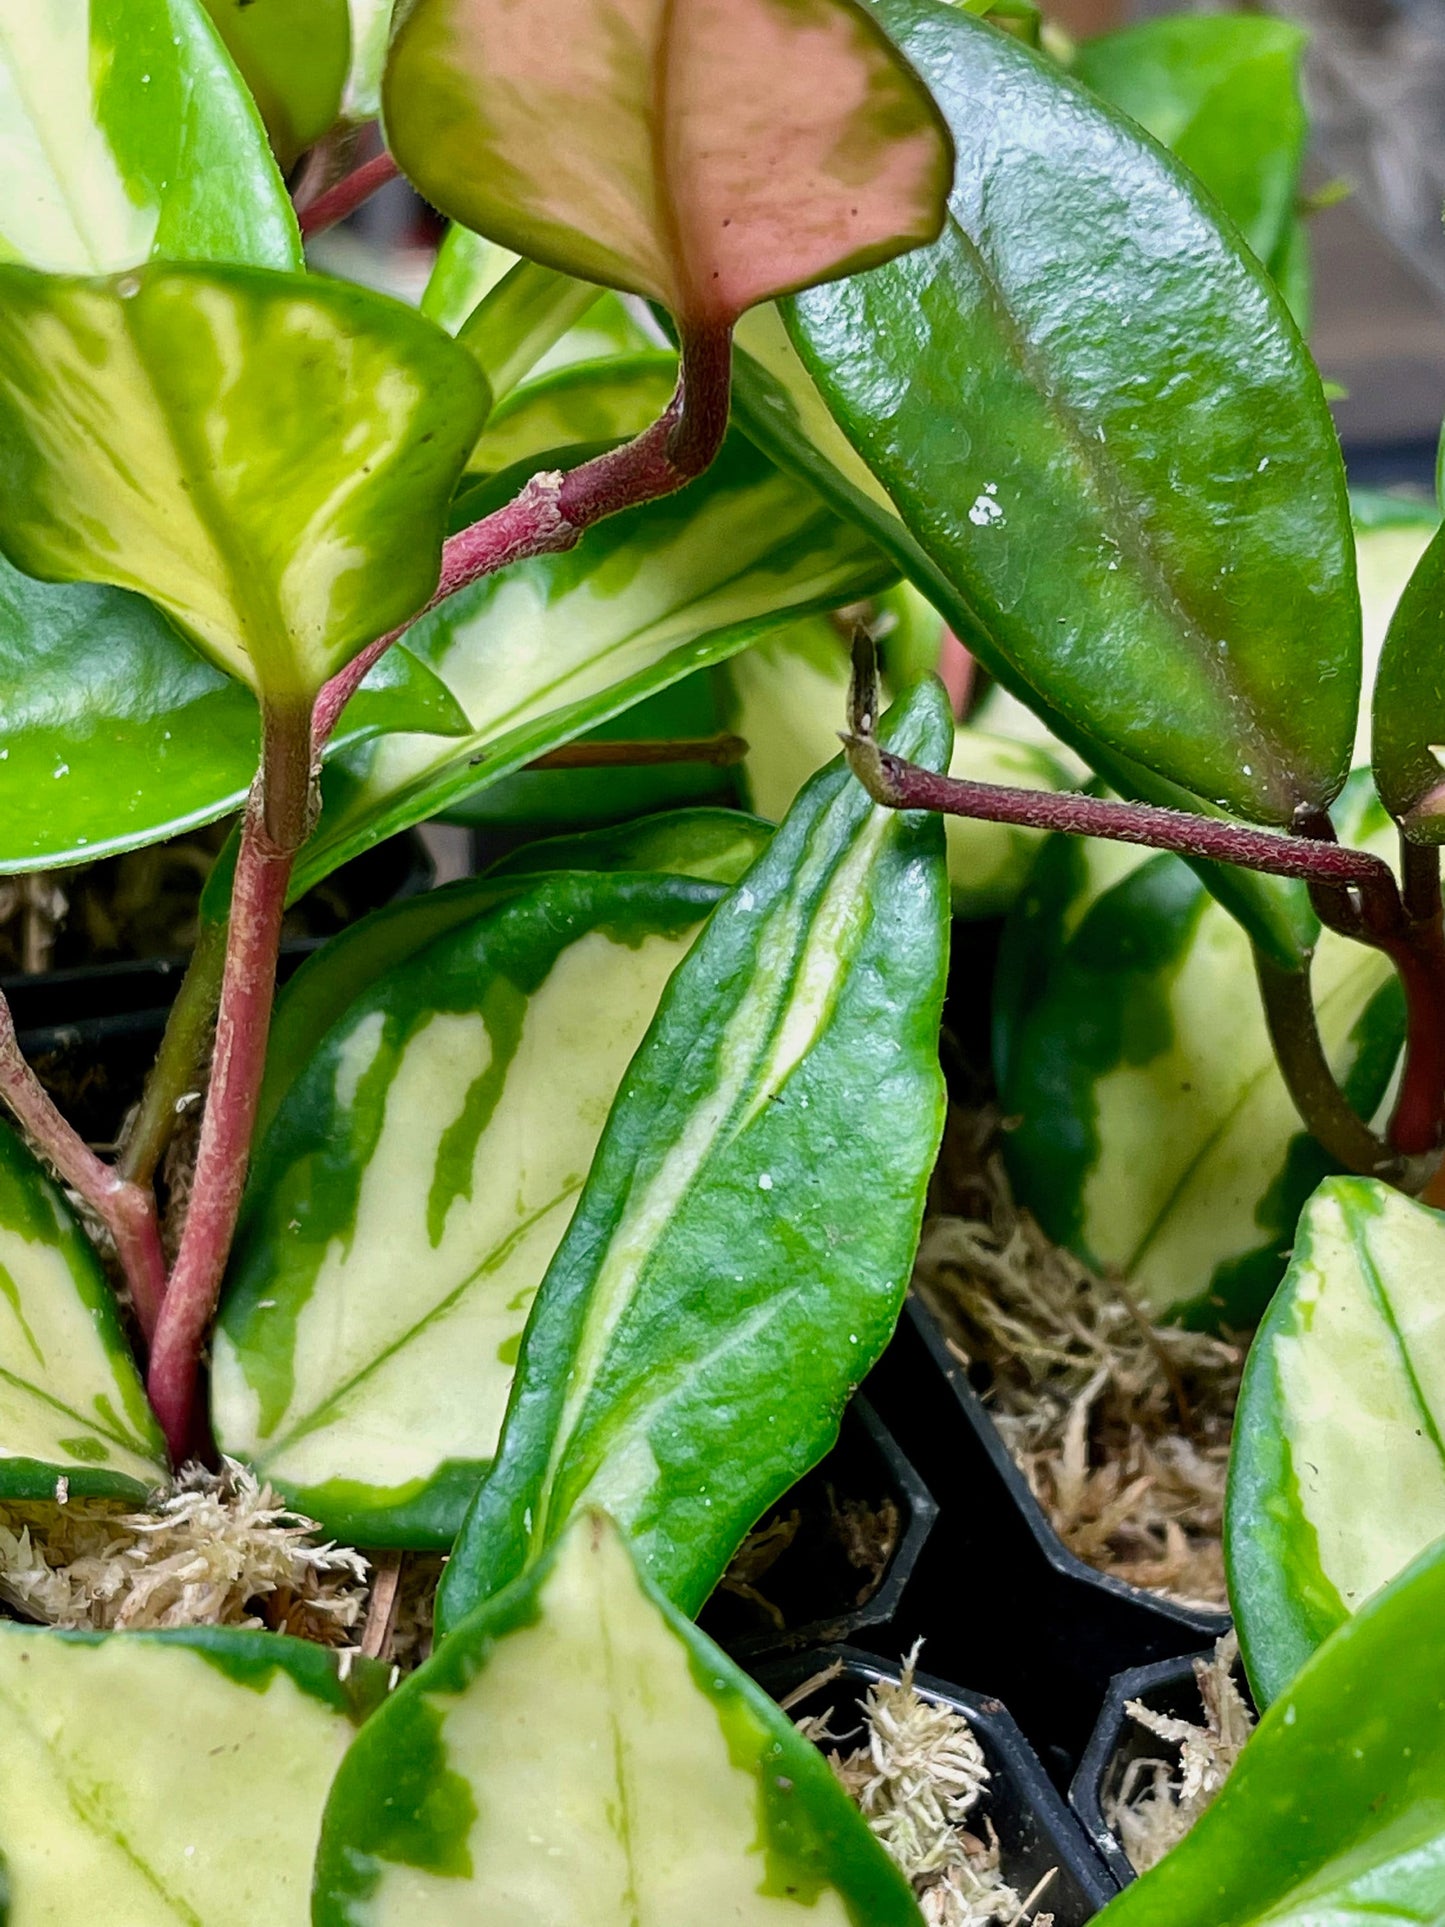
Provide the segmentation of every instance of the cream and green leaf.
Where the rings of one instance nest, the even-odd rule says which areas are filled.
[[[741,438],[734,438],[705,475],[681,493],[603,521],[574,551],[519,563],[455,595],[408,633],[408,646],[447,684],[471,722],[469,735],[456,739],[400,734],[333,758],[323,780],[323,817],[297,868],[299,890],[382,838],[436,813],[699,669],[720,661],[795,616],[859,599],[888,585],[893,570],[866,536],[831,513],[810,489],[778,471]]]
[[[72,1495],[121,1498],[140,1503],[169,1477],[166,1453],[117,1316],[113,1293],[94,1251],[59,1190],[9,1127],[0,1126],[0,1498],[38,1500],[55,1498],[58,1484]]]
[[[952,170],[952,147],[931,98],[870,14],[853,0],[731,0],[706,8],[675,8],[656,0],[544,0],[523,10],[491,7],[485,0],[414,0],[397,21],[382,87],[388,143],[423,195],[452,218],[549,268],[659,300],[694,326],[726,325],[756,302],[827,276],[859,271],[936,237]]]
[[[250,269],[160,264],[101,281],[0,268],[0,545],[22,570],[57,581],[100,581],[149,595],[220,668],[277,701],[302,701],[364,644],[414,612],[434,588],[449,497],[487,408],[485,385],[474,364],[441,331],[396,303],[342,284]]]
[[[1432,1927],[1445,1917],[1445,1722],[1442,1718],[1440,1681],[1445,1665],[1445,1546],[1435,1545],[1332,1635],[1270,1706],[1217,1797],[1180,1843],[1100,1914],[1096,1927]]]
[[[329,1030],[370,986],[439,938],[479,918],[524,886],[524,880],[558,871],[623,873],[642,872],[732,886],[768,845],[773,827],[743,812],[700,807],[641,818],[616,827],[526,844],[481,876],[467,878],[381,908],[337,934],[302,965],[281,992],[273,1018],[256,1131],[259,1143],[300,1069],[310,1060]]]
[[[342,1679],[337,1656],[314,1644],[269,1633],[213,1628],[176,1632],[103,1635],[36,1630],[0,1620],[0,1915],[9,1927],[76,1927],[84,1921],[118,1927],[309,1927],[312,1867],[327,1793],[360,1723],[385,1692],[386,1670],[362,1659]]]
[[[53,272],[103,274],[139,266],[154,257],[238,262],[287,270],[302,265],[295,217],[254,106],[198,0],[24,0],[0,12],[0,167],[6,187],[0,202],[0,258]]]
[[[681,877],[560,872],[502,895],[500,903],[394,965],[353,1002],[291,1079],[257,1152],[213,1349],[212,1424],[223,1450],[250,1463],[328,1531],[365,1545],[449,1546],[496,1445],[527,1312],[574,1208],[615,1093],[669,978],[723,889]],[[383,927],[392,946],[404,941],[404,916]]]
[[[845,1406],[890,1337],[907,1283],[944,1104],[936,1046],[947,952],[948,903],[941,823],[878,809],[839,761],[808,784],[765,852],[723,901],[672,980],[615,1101],[574,1216],[546,1276],[527,1329],[497,1462],[469,1515],[445,1576],[438,1623],[447,1628],[537,1559],[580,1508],[604,1505],[632,1537],[645,1570],[683,1611],[697,1610],[756,1518],[829,1448]],[[885,718],[885,736],[898,751],[936,768],[948,758],[953,726],[941,688],[927,682],[906,693]]]
[[[339,118],[352,64],[351,20],[348,0],[201,0],[221,34],[260,111],[281,167],[289,172],[301,154],[328,132]]]
[[[1290,1267],[1254,1339],[1241,1392],[1231,1457],[1226,1534],[1232,1601],[1252,1684],[1261,1700],[1273,1700],[1328,1635],[1445,1531],[1445,1303],[1445,1216],[1372,1179],[1332,1178],[1319,1187],[1301,1218]]]
[[[540,1566],[471,1617],[365,1728],[344,1762],[327,1806],[316,1870],[315,1927],[509,1927],[584,1922],[593,1927],[922,1927],[913,1895],[815,1749],[765,1695],[656,1591],[634,1564],[622,1535],[603,1513],[584,1513]]]
[[[1152,1316],[1205,1324],[1251,1324],[1281,1275],[1299,1209],[1330,1166],[1298,1118],[1270,1048],[1246,936],[1176,857],[1124,858],[1081,892],[1077,848],[1061,841],[1049,847],[1014,913],[1000,965],[999,1070],[1003,1109],[1019,1123],[1004,1138],[1014,1184],[1050,1235],[1099,1269],[1122,1277]],[[1403,1035],[1401,999],[1389,964],[1380,954],[1324,931],[1319,938],[1310,978],[1326,1051],[1357,1107],[1370,1116],[1384,1096]],[[1357,779],[1340,811],[1343,839],[1368,844],[1389,836],[1383,813]]]
[[[38,583],[0,558],[0,872],[13,873],[81,862],[163,840],[238,809],[255,774],[259,735],[257,706],[247,690],[200,657],[155,607],[136,594],[100,585]],[[373,668],[337,724],[327,754],[387,731],[427,731],[437,735],[466,733],[470,725],[444,682],[399,643]]]
[[[630,438],[640,433],[662,414],[677,383],[676,356],[654,350],[597,361],[573,363],[532,380],[513,390],[494,410],[468,462],[469,474],[494,475],[528,458],[573,444],[590,445]]]

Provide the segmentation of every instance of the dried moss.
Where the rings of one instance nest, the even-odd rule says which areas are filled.
[[[993,1139],[997,1118],[987,1113],[953,1114],[918,1257],[914,1280],[963,1360],[986,1365],[992,1377],[985,1398],[1004,1440],[1066,1545],[1097,1569],[1196,1606],[1220,1610],[1226,1603],[1222,1548],[1223,1501],[1231,1430],[1244,1354],[1244,1343],[1148,1322],[1120,1282],[1099,1277],[1050,1240],[1013,1198]]]
[[[800,1719],[799,1730],[827,1751],[834,1772],[880,1842],[911,1883],[928,1927],[1014,1927],[1028,1919],[1036,1927],[1051,1927],[1052,1915],[1029,1912],[1043,1887],[1023,1900],[1002,1877],[997,1839],[989,1822],[971,1823],[973,1812],[986,1793],[990,1775],[977,1740],[964,1716],[921,1695],[914,1686],[916,1647],[897,1685],[884,1681],[870,1687],[862,1704],[864,1743],[845,1754],[823,1718]],[[804,1697],[821,1682],[814,1680],[793,1697]]]
[[[1195,1661],[1195,1669],[1204,1715],[1203,1725],[1157,1713],[1140,1702],[1129,1702],[1126,1709],[1135,1721],[1178,1750],[1178,1759],[1140,1758],[1130,1761],[1117,1788],[1104,1802],[1105,1815],[1137,1873],[1146,1871],[1182,1840],[1225,1783],[1254,1727],[1254,1717],[1235,1681],[1238,1641],[1232,1632],[1218,1642],[1212,1659]]]
[[[0,1600],[26,1617],[59,1627],[128,1630],[201,1625],[268,1626],[330,1645],[346,1645],[365,1608],[368,1565],[360,1553],[317,1540],[314,1523],[291,1512],[249,1470],[227,1459],[218,1474],[194,1465],[182,1470],[168,1494],[156,1494],[149,1509],[137,1512],[114,1500],[0,1504]]]

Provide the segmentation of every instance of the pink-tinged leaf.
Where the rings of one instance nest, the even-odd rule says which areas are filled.
[[[546,265],[659,300],[690,327],[726,325],[757,302],[882,262],[938,237],[952,175],[952,142],[928,91],[857,0],[412,0],[392,43],[383,94],[388,143],[425,197],[458,221]]]

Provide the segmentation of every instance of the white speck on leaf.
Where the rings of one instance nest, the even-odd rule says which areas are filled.
[[[1003,510],[991,494],[984,492],[979,495],[968,512],[970,522],[979,527],[1004,525],[1006,519]]]

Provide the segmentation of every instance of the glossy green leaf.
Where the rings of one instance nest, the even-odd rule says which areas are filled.
[[[242,262],[285,269],[301,265],[296,221],[253,105],[196,0],[19,0],[0,16],[0,153],[6,188],[0,203],[0,258],[56,272],[106,273],[137,266],[154,257]]]
[[[49,868],[135,848],[184,832],[239,807],[257,767],[257,706],[245,690],[200,658],[151,604],[128,592],[94,585],[40,583],[21,575],[0,557],[0,873]],[[400,644],[379,661],[342,715],[329,753],[390,729],[458,734],[470,727],[445,684]]]
[[[319,1646],[268,1633],[215,1628],[102,1635],[35,1630],[0,1620],[0,1904],[7,1927],[170,1927],[308,1927],[311,1868],[329,1787],[363,1715],[385,1692],[386,1670],[356,1656],[343,1683],[336,1655]]]
[[[1087,42],[1079,48],[1071,70],[1097,94],[1122,110],[1176,154],[1214,195],[1261,261],[1273,271],[1287,259],[1298,220],[1296,209],[1308,130],[1299,77],[1309,36],[1294,22],[1247,12],[1158,18]]]
[[[1440,746],[1445,745],[1445,532],[1436,533],[1411,576],[1388,628],[1376,678],[1372,709],[1372,761],[1380,797],[1391,814],[1406,825],[1411,836],[1430,843],[1445,841],[1445,767]]]
[[[1281,1274],[1299,1210],[1330,1165],[1302,1125],[1274,1062],[1245,935],[1176,857],[1114,857],[1100,875],[1080,844],[1062,840],[1050,845],[1013,917],[998,975],[1008,989],[999,1011],[1001,1104],[1019,1123],[1005,1135],[1005,1155],[1018,1192],[1050,1234],[1100,1270],[1122,1276],[1153,1316],[1245,1327],[1258,1317]],[[1389,965],[1380,954],[1327,932],[1320,935],[1311,981],[1326,1050],[1357,1106],[1370,1115],[1383,1096],[1404,1034],[1400,997]],[[1378,842],[1387,832],[1376,804],[1345,828],[1351,842],[1364,827]]]
[[[580,1191],[615,1093],[668,980],[723,890],[683,878],[559,873],[524,889],[396,966],[355,1000],[293,1079],[257,1152],[212,1353],[212,1424],[221,1449],[255,1467],[327,1531],[366,1545],[449,1546],[495,1448],[528,1311]]]
[[[58,581],[102,581],[150,595],[219,666],[277,701],[306,699],[359,648],[421,606],[435,584],[448,500],[488,401],[476,367],[438,330],[398,304],[344,284],[249,270],[157,265],[103,282],[0,269],[0,544],[26,572]]]
[[[456,223],[448,224],[420,302],[421,311],[455,336],[486,294],[497,286],[518,259],[514,253]]]
[[[794,338],[824,397],[920,544],[1020,676],[1080,732],[1207,800],[1263,822],[1288,823],[1298,803],[1328,801],[1346,776],[1359,684],[1359,614],[1342,463],[1318,377],[1275,289],[1180,166],[1041,55],[939,0],[880,0],[879,14],[950,115],[960,157],[948,226],[938,246],[788,304]]]
[[[426,198],[455,219],[548,267],[659,300],[693,325],[726,324],[755,303],[828,276],[861,270],[937,236],[952,163],[950,143],[931,99],[872,18],[855,0],[725,0],[725,4],[664,6],[656,0],[546,0],[522,10],[491,7],[483,0],[412,0],[395,31],[382,93],[389,145]]]
[[[767,819],[781,820],[805,781],[836,754],[839,731],[847,716],[848,667],[836,629],[821,618],[769,637],[733,659],[727,670],[738,698],[732,726],[750,745],[744,768],[752,805]],[[1025,883],[1040,841],[1038,833],[950,816],[944,820],[953,911],[964,918],[1002,915]],[[954,776],[1018,787],[1055,790],[1070,786],[1056,759],[1038,747],[959,726],[948,771]]]
[[[64,1480],[73,1495],[142,1500],[168,1477],[166,1453],[121,1329],[113,1293],[90,1244],[75,1221],[62,1194],[8,1126],[0,1126],[0,1496],[12,1499],[50,1499]]]
[[[448,1627],[534,1561],[580,1507],[604,1503],[634,1539],[645,1570],[683,1610],[697,1610],[756,1518],[828,1449],[846,1403],[890,1337],[905,1291],[944,1107],[936,1047],[948,940],[942,826],[875,807],[840,760],[809,784],[764,854],[720,906],[672,981],[619,1093],[574,1217],[550,1267],[527,1331],[497,1463],[469,1514],[438,1598],[438,1625]],[[952,725],[939,686],[922,683],[893,706],[884,730],[896,748],[935,768],[947,757]]]
[[[1251,1681],[1262,1700],[1273,1700],[1331,1632],[1445,1531],[1445,1377],[1440,1365],[1445,1217],[1373,1180],[1335,1177],[1318,1188],[1300,1222],[1289,1270],[1255,1338],[1242,1387],[1230,1469],[1227,1540],[1232,1599]]]
[[[1354,757],[1356,768],[1370,764],[1374,699],[1385,640],[1406,589],[1441,522],[1433,504],[1352,489],[1351,510],[1355,522],[1357,565],[1363,617],[1363,683],[1366,694],[1358,720]]]
[[[519,564],[458,594],[409,632],[409,645],[447,684],[471,720],[472,734],[456,741],[423,736],[394,737],[333,758],[322,787],[325,803],[320,828],[298,863],[296,889],[304,889],[358,851],[449,806],[694,671],[720,660],[799,613],[852,601],[886,585],[892,572],[864,535],[836,519],[807,488],[779,474],[741,439],[730,442],[708,473],[681,494],[608,519],[572,552]]]
[[[365,1729],[342,1768],[327,1808],[317,1866],[315,1927],[434,1927],[485,1921],[492,1927],[585,1923],[591,1927],[827,1927],[922,1927],[911,1893],[813,1746],[751,1681],[647,1583],[610,1520],[596,1511],[580,1519],[543,1565],[471,1618]]]
[[[1102,1912],[1099,1927],[1431,1927],[1445,1917],[1445,1732],[1439,1683],[1445,1652],[1445,1548],[1438,1545],[1331,1637],[1264,1716],[1223,1789],[1183,1842]]]
[[[302,1066],[312,1058],[327,1033],[371,984],[439,938],[480,917],[522,886],[522,880],[559,870],[670,875],[733,885],[767,846],[773,827],[742,812],[702,807],[654,816],[609,828],[527,844],[485,873],[384,906],[339,933],[303,964],[280,993],[273,1020],[256,1133],[259,1142]]]
[[[467,464],[471,474],[495,474],[527,459],[570,444],[597,444],[634,437],[662,414],[676,386],[677,358],[665,352],[649,351],[596,362],[574,363],[524,384],[506,396],[493,412]]]
[[[343,92],[351,70],[351,24],[348,0],[202,0],[226,43],[261,112],[282,169],[289,170],[301,154],[329,131],[340,116]]]
[[[744,432],[786,471],[808,482],[843,516],[868,531],[1002,688],[1039,718],[1049,733],[1103,775],[1117,793],[1184,809],[1209,809],[1195,796],[1106,748],[1068,720],[1019,674],[973,601],[944,574],[909,531],[887,494],[843,436],[793,347],[776,307],[763,307],[745,316],[738,330],[733,391],[734,412]],[[1198,865],[1202,880],[1270,957],[1286,968],[1302,967],[1315,930],[1304,885],[1219,865]]]
[[[496,398],[506,396],[549,350],[603,298],[597,286],[520,259],[479,302],[457,332],[458,341],[477,359]]]

